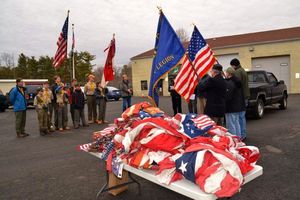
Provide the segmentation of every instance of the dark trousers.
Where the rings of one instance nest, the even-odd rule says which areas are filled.
[[[49,109],[51,109],[50,112],[50,118],[51,124],[55,126],[56,129],[58,126],[58,105],[55,101],[53,104],[52,102],[52,107]],[[52,122],[52,118],[54,112],[54,122]]]
[[[68,113],[67,104],[65,104],[63,105],[58,106],[57,104],[57,123],[58,123],[56,127],[61,128],[66,128],[68,123]]]
[[[74,110],[74,105],[72,104],[70,104],[70,112],[73,125],[74,125],[74,112],[75,108]]]
[[[84,114],[84,109],[74,109],[74,127],[77,128],[78,128],[80,123],[80,119],[81,119],[83,127],[84,126],[86,126],[87,125]]]
[[[123,106],[122,104],[123,108],[122,106],[123,109],[123,113],[128,107],[131,107],[131,96],[125,96],[127,97],[122,97],[123,101]]]
[[[190,100],[188,104],[188,107],[189,113],[193,113],[197,114],[198,113],[197,110],[197,98],[194,99],[196,100]]]
[[[216,124],[220,126],[224,126],[224,117],[211,117],[211,118]]]
[[[98,110],[98,120],[104,121],[105,120],[106,106],[106,100],[105,98],[101,98],[99,99]]]
[[[95,95],[87,95],[87,99],[88,113],[88,120],[91,121],[96,121],[97,119],[96,101],[96,99]]]
[[[26,110],[22,111],[15,112],[16,122],[16,132],[17,134],[21,134],[25,133],[26,116]]]
[[[181,97],[176,97],[178,96],[174,97],[172,95],[172,104],[174,115],[174,116],[178,113],[182,113],[181,101]]]

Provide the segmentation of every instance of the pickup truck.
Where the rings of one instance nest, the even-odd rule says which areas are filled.
[[[263,117],[264,113],[264,107],[268,105],[279,104],[279,108],[283,110],[287,108],[287,99],[288,97],[287,88],[283,80],[278,81],[274,74],[270,72],[262,71],[248,71],[247,73],[248,77],[250,93],[250,97],[247,109],[247,113],[252,113],[255,117],[259,119]]]

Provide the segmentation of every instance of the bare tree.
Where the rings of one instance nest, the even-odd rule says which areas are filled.
[[[1,66],[2,64],[7,67],[11,68],[15,66],[14,55],[13,53],[9,53],[3,52],[0,57],[1,58],[0,63]]]
[[[179,38],[181,42],[185,42],[189,41],[189,37],[187,31],[185,30],[186,29],[180,28],[176,30],[176,33]]]

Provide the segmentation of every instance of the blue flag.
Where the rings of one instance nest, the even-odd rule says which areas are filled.
[[[177,66],[184,54],[185,50],[177,35],[164,15],[161,11],[158,24],[154,52],[154,56],[155,56],[153,60],[151,74],[149,91],[148,95],[155,103],[158,107],[159,99],[157,88],[157,84],[163,76],[173,68]]]

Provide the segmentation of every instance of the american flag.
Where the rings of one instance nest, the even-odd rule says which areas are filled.
[[[63,26],[62,31],[59,36],[57,43],[58,48],[57,49],[56,53],[54,57],[53,66],[57,69],[67,57],[67,48],[68,30],[69,16],[68,16],[65,21]]]
[[[178,74],[175,79],[175,84],[174,86],[176,91],[187,101],[189,101],[191,95],[193,94],[198,82],[198,77],[200,78],[204,76],[211,67],[212,67],[216,60],[213,55],[212,51],[200,33],[196,26],[195,26],[189,46],[183,60],[182,66]]]
[[[206,130],[205,129],[216,125],[216,123],[210,118],[206,115],[200,115],[195,118],[191,120],[195,123],[195,125],[196,127],[202,130]]]

